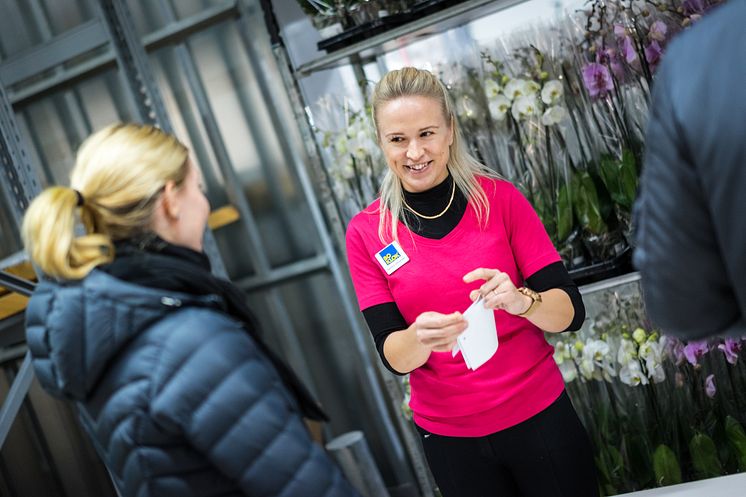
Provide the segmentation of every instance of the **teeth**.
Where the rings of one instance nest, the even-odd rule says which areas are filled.
[[[406,165],[411,169],[417,171],[421,170],[428,164],[426,163],[422,163],[420,164],[416,164]]]

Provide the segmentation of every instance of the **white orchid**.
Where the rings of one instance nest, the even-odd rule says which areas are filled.
[[[571,357],[575,360],[577,360],[582,354],[584,347],[584,343],[580,340],[576,340],[576,341],[570,349]]]
[[[544,86],[541,91],[541,97],[543,102],[548,105],[554,105],[562,98],[563,94],[563,86],[561,81],[557,80],[549,80]]]
[[[506,97],[514,101],[522,97],[533,96],[538,91],[540,87],[536,82],[518,78],[512,79],[504,86],[503,92]]]
[[[642,344],[647,338],[647,334],[645,330],[641,328],[637,327],[633,332],[632,337],[638,344]]]
[[[375,142],[367,130],[361,129],[356,132],[354,137],[348,142],[352,153],[358,160],[362,160],[374,154],[377,146]]]
[[[495,98],[500,95],[502,89],[496,81],[492,79],[487,79],[484,84],[484,90],[488,100]]]
[[[355,170],[352,156],[348,155],[339,161],[337,170],[342,179],[348,180],[355,177]]]
[[[489,100],[488,107],[491,115],[495,120],[500,121],[504,120],[507,112],[510,108],[511,104],[510,100],[503,95],[501,93],[495,97]]]
[[[585,380],[590,380],[594,378],[595,365],[593,361],[588,357],[584,354],[581,359],[578,365],[578,369]]]
[[[632,361],[637,361],[638,348],[636,343],[631,340],[622,337],[619,347],[617,355],[617,362],[623,366]]]
[[[529,117],[537,114],[538,108],[538,103],[534,95],[531,95],[520,97],[514,101],[511,111],[514,118],[518,120],[519,119]]]
[[[543,125],[548,126],[559,124],[567,118],[568,114],[567,110],[561,106],[552,106],[547,109],[542,116],[541,121]]]
[[[565,383],[569,383],[575,380],[578,376],[578,370],[574,362],[575,361],[564,361],[563,363],[559,364],[559,368]]]
[[[655,336],[651,336],[647,341],[640,345],[639,352],[639,357],[645,361],[648,377],[655,383],[660,383],[666,379],[665,371],[661,363],[663,359],[663,351],[665,340],[662,336],[658,341]]]
[[[642,371],[639,361],[633,360],[623,366],[619,373],[619,377],[622,382],[630,386],[644,385],[648,384],[648,379]]]
[[[525,92],[524,95],[533,95],[537,93],[541,89],[541,85],[539,85],[536,81],[530,80],[524,80],[524,88]]]
[[[616,372],[613,366],[613,362],[611,356],[611,349],[609,345],[606,341],[598,339],[589,339],[584,346],[580,367],[581,372],[586,379],[593,379],[610,381],[612,376],[616,376]]]
[[[558,341],[554,346],[553,358],[558,365],[562,364],[565,360],[571,358],[568,348],[564,342]]]
[[[475,117],[477,112],[475,102],[468,96],[464,96],[459,99],[457,104],[458,112],[463,117],[471,119]]]
[[[512,79],[508,81],[503,90],[504,95],[511,101],[522,96],[523,96],[523,89],[524,85],[521,79]]]
[[[348,139],[345,133],[340,133],[334,142],[334,149],[340,158],[348,153]]]
[[[554,346],[554,352],[553,357],[563,377],[564,383],[569,383],[575,380],[578,375],[578,370],[572,356],[572,350],[575,350],[562,341],[558,341]]]

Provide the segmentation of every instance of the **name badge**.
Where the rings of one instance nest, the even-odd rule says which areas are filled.
[[[391,274],[410,260],[401,247],[398,242],[395,241],[385,247],[380,251],[375,256],[387,274]]]

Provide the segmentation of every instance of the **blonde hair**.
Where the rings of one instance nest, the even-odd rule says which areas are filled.
[[[403,97],[416,96],[431,98],[439,104],[444,118],[453,128],[453,142],[450,147],[447,167],[457,187],[467,199],[474,209],[480,224],[489,217],[489,203],[483,189],[477,180],[477,176],[500,177],[496,173],[488,168],[471,155],[465,147],[464,140],[455,111],[453,102],[445,85],[431,72],[411,67],[406,67],[386,73],[376,85],[372,95],[372,117],[379,143],[381,138],[377,120],[379,110],[384,104]],[[401,218],[406,226],[406,219],[402,216],[403,204],[403,190],[400,180],[392,170],[388,169],[382,181],[380,207],[379,237],[384,243],[389,239],[398,241],[396,220]]]
[[[25,247],[32,261],[47,275],[67,280],[82,279],[96,266],[113,261],[114,256],[113,242],[149,231],[157,199],[168,181],[173,181],[177,187],[184,182],[189,170],[187,148],[175,137],[149,125],[127,124],[113,124],[91,135],[79,148],[69,187],[55,186],[48,188],[33,200],[24,217],[22,231]],[[78,191],[83,199],[83,204],[78,206]],[[82,227],[82,235],[78,226],[78,218]]]

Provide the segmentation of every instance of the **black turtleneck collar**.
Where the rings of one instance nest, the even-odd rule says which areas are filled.
[[[422,218],[411,212],[407,207],[403,205],[403,215],[409,228],[418,235],[428,238],[441,239],[453,230],[465,213],[467,205],[466,197],[457,187],[452,204],[442,216],[432,220]],[[419,213],[429,216],[437,215],[447,206],[451,196],[454,178],[449,174],[444,181],[428,190],[420,192],[403,192],[406,203]]]

